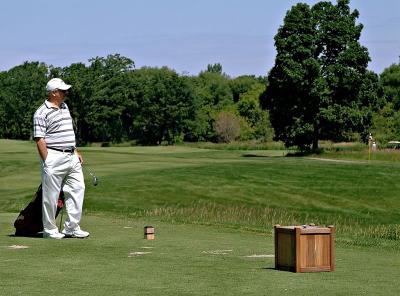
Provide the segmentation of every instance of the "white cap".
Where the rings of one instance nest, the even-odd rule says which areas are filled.
[[[59,78],[54,78],[49,81],[48,82],[46,86],[46,90],[49,92],[53,91],[57,89],[63,90],[67,90],[72,86],[67,84],[61,79]]]

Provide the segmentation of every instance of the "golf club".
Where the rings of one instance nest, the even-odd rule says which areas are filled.
[[[92,184],[95,186],[97,186],[99,182],[99,180],[95,174],[88,168],[86,168],[89,172],[89,173],[92,178]]]

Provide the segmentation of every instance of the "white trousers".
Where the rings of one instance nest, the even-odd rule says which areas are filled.
[[[42,192],[43,190],[42,216],[44,232],[50,234],[58,232],[55,216],[57,208],[57,202],[61,189],[64,193],[67,216],[64,225],[65,231],[71,231],[79,229],[79,223],[81,219],[85,187],[82,167],[76,154],[66,153],[48,149],[48,154],[46,160],[42,164]]]

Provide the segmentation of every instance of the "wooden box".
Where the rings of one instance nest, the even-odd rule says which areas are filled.
[[[334,271],[335,267],[334,260],[334,243],[335,229],[333,226],[325,227],[316,226],[312,225],[294,226],[285,226],[275,225],[274,229],[275,235],[275,268],[279,270],[284,270],[298,272],[311,272]]]
[[[155,231],[153,226],[145,226],[144,229],[144,238],[148,240],[154,240],[155,238]]]

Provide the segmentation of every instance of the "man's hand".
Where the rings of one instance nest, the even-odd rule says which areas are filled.
[[[75,152],[78,157],[79,160],[82,165],[83,163],[83,158],[81,154],[76,150]]]

